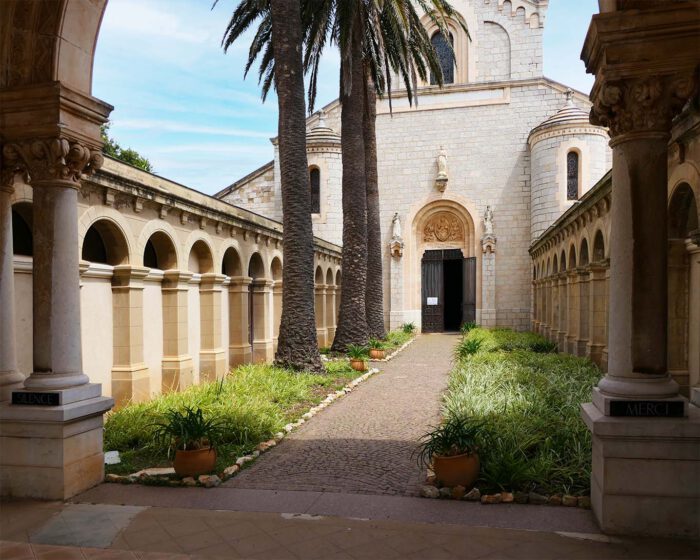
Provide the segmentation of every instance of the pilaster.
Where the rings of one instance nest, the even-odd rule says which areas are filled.
[[[281,319],[283,299],[283,284],[281,280],[278,280],[274,282],[272,289],[273,296],[273,351],[277,352],[278,341]]]
[[[326,289],[324,284],[317,284],[314,286],[315,302],[315,317],[316,323],[317,343],[320,349],[321,348],[329,346],[327,342],[327,332],[325,324],[326,312]]]
[[[336,330],[335,313],[334,311],[335,307],[335,299],[336,287],[332,285],[326,285],[326,296],[325,317],[325,321],[327,337],[327,346],[331,346],[333,342]]]
[[[274,358],[272,335],[270,321],[270,306],[273,281],[265,279],[254,279],[251,284],[253,308],[253,328],[252,357],[254,363],[270,363]]]
[[[252,350],[249,329],[250,320],[249,299],[249,291],[253,278],[240,276],[230,278],[229,291],[229,364],[233,366],[252,362]]]
[[[205,383],[222,379],[226,373],[226,352],[223,347],[222,336],[222,314],[221,305],[223,284],[227,276],[212,273],[206,273],[201,275],[200,288],[200,336],[201,340],[199,358],[200,380]]]
[[[188,329],[188,283],[192,277],[192,273],[178,270],[169,270],[164,272],[162,286],[163,308],[163,348],[162,371],[162,392],[180,391],[194,384],[193,371],[193,361],[189,352]]]

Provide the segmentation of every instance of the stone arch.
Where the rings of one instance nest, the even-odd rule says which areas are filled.
[[[320,265],[316,266],[314,281],[316,285],[322,285],[324,282],[324,276],[323,271]]]
[[[593,250],[593,262],[599,262],[605,259],[605,250],[606,250],[604,238],[602,231],[599,229],[594,233]]]
[[[188,270],[197,273],[209,273],[214,271],[214,264],[212,250],[208,243],[203,239],[197,239],[191,246],[188,252]]]
[[[560,269],[561,273],[567,270],[567,265],[566,254],[564,250],[565,249],[562,249],[559,262]]]
[[[669,203],[668,214],[668,235],[670,239],[684,239],[688,237],[690,232],[698,229],[698,209],[697,200],[694,191],[688,183],[682,182],[673,189]]]
[[[340,268],[338,268],[335,273],[335,285],[338,287],[342,286],[341,285],[342,277],[342,273]]]
[[[577,261],[576,248],[573,242],[572,242],[570,246],[569,250],[568,269],[571,270],[575,269],[577,266]]]
[[[104,236],[103,241],[106,243],[111,241],[110,236],[113,232],[116,237],[116,241],[125,243],[126,261],[121,255],[118,260],[123,261],[115,264],[124,264],[133,262],[134,249],[133,237],[128,222],[120,212],[113,208],[107,207],[98,207],[94,206],[89,208],[80,216],[79,223],[79,240],[81,251],[81,255],[85,238],[89,231],[96,223],[101,222],[99,233]],[[117,258],[113,255],[110,260]]]
[[[556,254],[555,254],[553,258],[552,265],[552,274],[556,274],[559,272],[558,265],[558,258]]]
[[[275,256],[272,260],[270,268],[270,274],[273,281],[278,282],[282,281],[283,273],[282,261],[279,257]]]
[[[33,256],[33,239],[32,226],[33,222],[32,203],[28,201],[22,201],[12,205],[11,211],[12,217],[13,255]]]
[[[329,267],[326,272],[325,278],[326,278],[325,282],[327,286],[332,286],[333,284],[333,274],[332,269],[333,268]]]
[[[108,264],[114,266],[130,263],[130,249],[128,239],[120,225],[107,216],[94,221],[81,238],[81,258],[87,261]]]
[[[221,268],[223,274],[230,277],[241,276],[243,273],[241,257],[237,249],[233,246],[230,246],[225,249],[222,259]]]
[[[476,73],[476,36],[473,31],[477,29],[478,23],[473,7],[467,5],[462,7],[462,13],[454,12],[446,21],[446,27],[453,38],[453,46],[455,66],[454,84],[463,84],[473,80]],[[428,36],[432,38],[439,29],[434,20],[435,14],[424,14],[421,18],[421,22],[426,31]],[[464,26],[471,31],[471,36],[464,31]],[[421,85],[429,85],[425,83]]]
[[[145,243],[142,255],[142,262],[144,266],[153,269],[163,270],[176,269],[178,265],[175,243],[168,233],[161,230],[156,230]]]
[[[173,269],[177,269],[184,265],[180,245],[176,242],[178,235],[176,231],[169,223],[162,220],[151,220],[144,226],[139,235],[136,245],[137,254],[144,256],[148,242],[151,241],[154,246],[157,256],[158,264],[166,267],[161,270]],[[154,237],[157,232],[163,234]],[[142,260],[142,264],[146,265]]]
[[[478,76],[480,80],[506,80],[511,78],[511,44],[510,37],[506,29],[498,23],[491,21],[484,21],[480,38],[480,42],[478,54],[477,69]]]
[[[254,279],[262,279],[266,277],[265,271],[266,267],[265,268],[264,262],[260,254],[256,251],[251,254],[248,264],[248,276]]]
[[[579,253],[579,265],[584,266],[588,265],[590,261],[589,256],[588,241],[584,236],[581,241]]]

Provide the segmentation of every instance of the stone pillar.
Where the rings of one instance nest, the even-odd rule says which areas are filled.
[[[559,278],[557,274],[553,275],[551,280],[552,294],[552,309],[550,329],[550,333],[549,337],[551,341],[558,343],[560,312]]]
[[[144,402],[150,398],[150,372],[144,361],[144,336],[143,281],[149,272],[148,268],[121,265],[114,267],[112,277],[113,323],[113,365],[111,373],[112,381],[112,394],[117,407],[131,402]]]
[[[554,300],[553,293],[553,280],[551,275],[544,280],[545,300],[545,307],[546,311],[543,331],[542,333],[546,338],[551,340],[551,335],[553,316],[553,304]]]
[[[17,369],[15,331],[14,306],[14,277],[11,202],[11,196],[14,190],[11,185],[0,182],[0,402],[10,400],[12,390],[21,389],[24,377]],[[3,178],[9,183],[15,179],[13,175]]]
[[[272,289],[273,293],[273,351],[276,352],[278,344],[278,338],[281,321],[283,294],[283,285],[281,280],[279,280],[274,282]]]
[[[487,327],[495,327],[497,323],[496,303],[495,301],[496,291],[496,265],[495,260],[496,238],[492,235],[487,235],[482,238],[482,266],[481,287],[482,291],[481,302],[481,325]]]
[[[590,274],[587,268],[578,268],[577,271],[578,276],[579,294],[578,317],[579,321],[578,332],[578,337],[576,340],[576,347],[575,354],[578,356],[585,356],[590,337],[589,330],[590,321],[589,313],[590,297],[589,293],[590,283]]]
[[[567,352],[567,326],[568,304],[568,297],[567,272],[560,272],[557,279],[558,289],[558,328],[556,340],[559,352]]]
[[[200,362],[200,382],[209,382],[219,380],[225,376],[227,368],[226,352],[223,347],[222,334],[222,314],[221,310],[222,294],[222,287],[226,277],[215,273],[206,273],[201,275],[200,288]]]
[[[269,320],[273,280],[261,279],[252,280],[253,321],[254,329],[253,334],[252,357],[254,363],[268,363],[272,361],[274,357],[270,320]]]
[[[593,455],[591,485],[592,510],[604,532],[641,535],[699,537],[700,487],[697,480],[700,469],[700,411],[678,395],[678,386],[669,376],[667,362],[668,299],[667,282],[667,146],[673,116],[681,109],[697,86],[693,79],[697,64],[697,35],[700,30],[700,13],[695,2],[640,3],[633,2],[631,8],[594,16],[582,53],[588,71],[597,76],[591,94],[593,123],[609,127],[613,152],[609,291],[608,372],[593,391],[593,402],[582,405],[582,416],[592,434]]]
[[[252,362],[252,351],[250,343],[249,324],[249,290],[253,279],[247,277],[232,277],[229,286],[229,360],[231,367]]]
[[[336,329],[335,312],[334,313],[335,305],[335,296],[336,288],[332,285],[326,285],[326,320],[327,342],[327,346],[331,346],[334,339]]]
[[[590,263],[587,268],[589,272],[589,303],[588,307],[589,315],[589,341],[586,346],[586,356],[600,367],[602,363],[602,354],[606,344],[606,327],[607,323],[606,302],[606,289],[605,289],[607,266],[604,262]]]
[[[404,309],[404,292],[403,269],[402,252],[403,254],[403,243],[396,244],[396,250],[392,252],[390,262],[390,330],[398,329],[405,322]],[[332,324],[337,325],[337,321],[340,298],[340,286],[335,286],[335,299],[334,320]]]
[[[78,213],[77,198],[82,174],[91,172],[101,165],[102,157],[97,145],[89,145],[62,137],[51,137],[6,144],[3,149],[3,168],[12,170],[21,169],[28,175],[33,191],[33,224],[34,246],[33,271],[33,372],[25,381],[25,390],[14,391],[18,404],[2,403],[0,407],[0,487],[3,495],[49,499],[65,499],[100,482],[104,474],[102,415],[113,406],[113,399],[101,396],[100,384],[91,384],[82,367],[80,304]],[[81,108],[77,102],[71,111],[79,121]],[[105,107],[94,100],[96,118]]]
[[[579,274],[577,269],[570,269],[567,274],[567,298],[568,304],[567,317],[566,352],[575,355],[577,350],[577,341],[579,337],[579,322],[580,300],[580,293]]]
[[[326,340],[327,336],[327,332],[325,327],[326,307],[326,292],[324,284],[315,284],[315,311],[316,325],[317,341],[319,348],[327,347],[328,345]]]
[[[541,315],[540,327],[538,333],[546,337],[546,331],[548,323],[548,282],[547,278],[543,278],[540,282]]]
[[[686,242],[688,254],[689,297],[688,302],[689,313],[688,324],[688,369],[691,403],[700,408],[700,231],[694,238]]]
[[[162,286],[163,308],[163,348],[162,371],[162,392],[180,391],[194,384],[193,361],[189,352],[188,329],[188,300],[189,282],[192,277],[192,273],[178,270],[169,270],[164,272]]]

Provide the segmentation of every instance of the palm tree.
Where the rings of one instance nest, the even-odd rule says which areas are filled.
[[[238,6],[229,22],[223,42],[225,51],[258,16],[263,18],[262,30],[266,37],[269,52],[274,52],[274,70],[267,79],[274,78],[279,108],[278,129],[283,215],[283,251],[284,255],[282,309],[278,343],[275,359],[278,364],[295,369],[323,372],[317,341],[314,311],[314,246],[311,216],[311,205],[306,148],[305,96],[302,55],[303,33],[300,6],[298,0],[282,0],[266,1],[244,0]]]

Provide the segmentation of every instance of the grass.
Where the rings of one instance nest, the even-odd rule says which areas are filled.
[[[464,339],[464,344],[478,340],[480,345],[475,351],[458,353],[444,400],[444,417],[467,414],[484,423],[484,434],[480,452],[482,468],[478,486],[485,491],[537,489],[546,493],[588,494],[590,487],[591,441],[589,433],[579,415],[579,404],[589,400],[592,389],[602,374],[589,360],[543,351],[550,347],[541,336],[531,333],[518,333],[504,329],[489,330],[478,328],[470,331]]]
[[[155,423],[163,420],[166,412],[172,409],[183,410],[187,407],[201,408],[207,417],[215,418],[223,426],[223,441],[218,447],[217,473],[232,464],[236,457],[251,451],[261,442],[269,439],[291,421],[295,420],[309,408],[320,402],[329,392],[339,389],[358,375],[345,361],[326,362],[327,375],[294,372],[268,365],[245,365],[234,370],[221,382],[198,385],[181,392],[161,395],[146,403],[131,404],[110,413],[106,419],[104,437],[104,450],[119,450],[122,463],[115,465],[105,465],[108,473],[129,474],[143,468],[157,466],[171,466],[167,448],[154,440]]]
[[[407,331],[401,329],[389,331],[384,341],[384,345],[385,349],[389,352],[396,350],[402,346],[414,337],[414,331]]]

